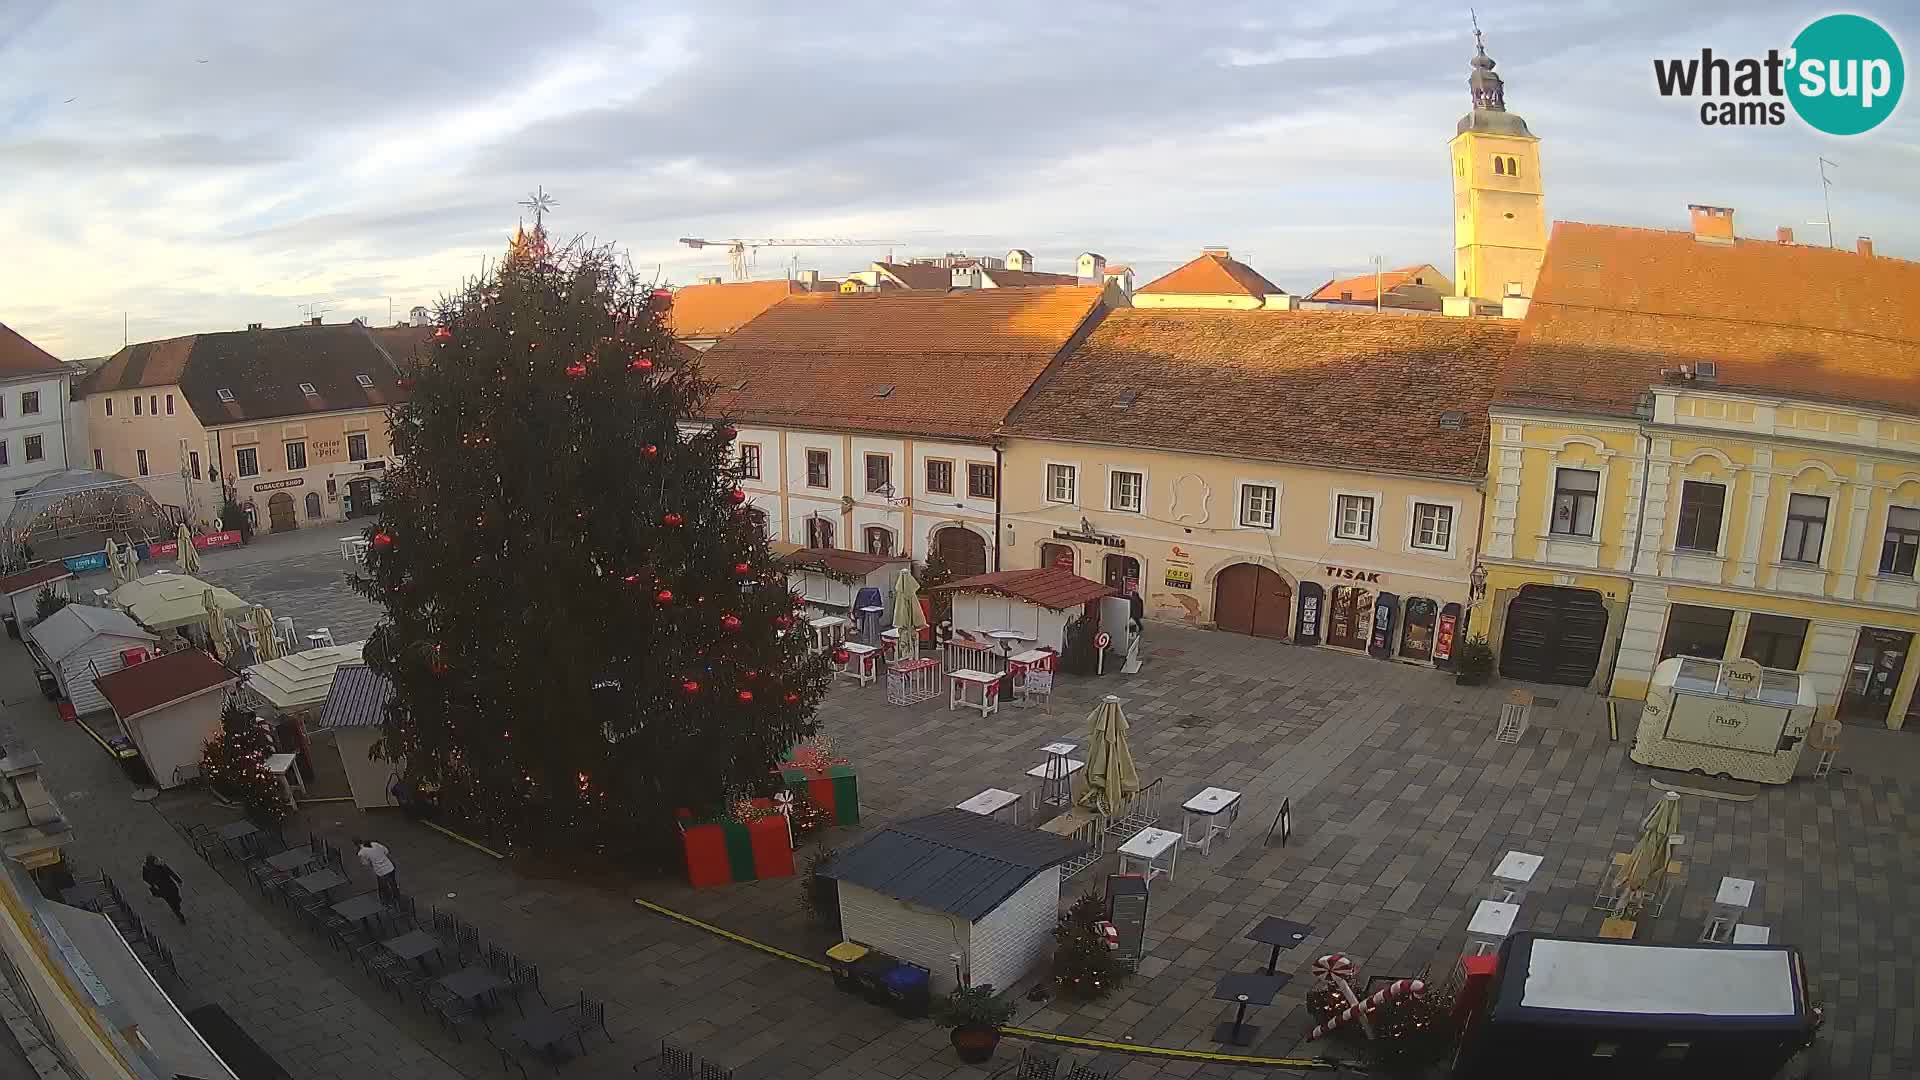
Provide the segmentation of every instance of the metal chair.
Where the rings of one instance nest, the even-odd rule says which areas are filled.
[[[1067,1080],[1111,1080],[1113,1073],[1107,1070],[1096,1070],[1091,1065],[1081,1064],[1076,1064],[1068,1074]]]
[[[477,1017],[471,1008],[461,999],[432,987],[424,997],[424,1002],[429,1011],[453,1034],[457,1042],[463,1042],[459,1033],[460,1026],[472,1023]]]
[[[700,1080],[732,1080],[733,1072],[732,1068],[725,1068],[703,1057],[701,1061]]]
[[[1048,1053],[1032,1047],[1026,1047],[1023,1051],[1015,1073],[1015,1080],[1053,1080],[1057,1077],[1060,1063],[1060,1055]]]
[[[513,967],[513,958],[511,954],[497,945],[489,944],[485,948],[484,962],[487,969],[497,975],[510,979]]]
[[[510,979],[516,996],[527,989],[532,989],[541,1000],[543,1004],[547,1003],[541,985],[538,965],[524,963],[514,958]]]
[[[559,1011],[569,1015],[575,1036],[580,1036],[597,1027],[611,1043],[615,1041],[606,1027],[604,1002],[589,998],[582,990],[577,1001],[570,1005],[561,1007]],[[582,1039],[582,1048],[584,1053],[584,1043]]]
[[[692,1080],[695,1074],[695,1057],[690,1051],[662,1039],[658,1065],[656,1067],[656,1076],[666,1080]]]
[[[470,924],[458,923],[455,929],[455,950],[458,958],[462,964],[469,963],[483,955],[478,928]]]

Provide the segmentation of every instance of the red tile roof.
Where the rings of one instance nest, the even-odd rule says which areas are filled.
[[[675,290],[669,316],[670,329],[677,338],[686,339],[718,338],[735,331],[772,306],[803,290],[787,280],[771,280],[685,286]]]
[[[990,269],[983,272],[1000,288],[1029,287],[1044,285],[1076,285],[1079,279],[1073,274],[1048,273],[1042,272],[1000,269]]]
[[[59,360],[4,324],[0,322],[0,375],[16,375],[42,373],[55,374],[65,369]]]
[[[372,328],[370,332],[375,340],[398,366],[405,367],[417,357],[424,360],[431,345],[432,327],[395,326]]]
[[[705,411],[744,423],[986,440],[1033,381],[1101,310],[1102,288],[1078,286],[936,292],[911,290],[850,294],[801,294],[774,307],[700,356],[701,371],[718,389]]]
[[[1488,405],[1498,368],[1509,352],[1519,325],[1514,321],[1329,311],[1242,311],[1151,308],[1114,311],[1065,359],[1046,373],[1013,411],[1002,430],[1014,435],[1464,478],[1482,476]],[[1444,420],[1458,420],[1458,429],[1442,427]]]
[[[375,331],[355,323],[307,325],[193,335],[126,346],[80,382],[79,396],[179,384],[195,417],[208,426],[324,412],[385,408],[401,399],[395,362],[377,340],[398,345],[406,337],[431,332],[390,328]],[[303,382],[315,386],[316,394],[307,395],[298,388]],[[357,377],[365,374],[374,386],[361,387]],[[235,400],[222,401],[218,391],[229,390]]]
[[[946,290],[952,288],[952,270],[946,267],[921,264],[876,263],[874,266],[893,278],[904,288],[911,290]]]
[[[1052,566],[1034,569],[1006,571],[972,576],[935,587],[927,591],[984,592],[1007,596],[1054,610],[1068,610],[1100,598],[1117,594],[1113,588],[1080,576],[1065,568]]]
[[[192,335],[126,345],[88,374],[81,382],[77,391],[82,397],[97,393],[176,384],[180,382],[196,338]]]
[[[60,562],[52,562],[30,570],[0,578],[0,595],[11,595],[43,586],[51,582],[71,577],[72,573]]]
[[[1306,299],[1333,301],[1371,301],[1375,298],[1376,278],[1374,274],[1368,274],[1330,281],[1316,290]],[[1428,264],[1383,271],[1378,278],[1379,289],[1390,291],[1418,276],[1425,277],[1423,271],[1434,270]],[[1441,279],[1437,277],[1420,283],[1437,289]]]
[[[861,578],[882,567],[892,564],[904,564],[911,561],[904,556],[880,556],[850,550],[826,548],[802,548],[781,556],[780,561],[787,567],[797,569],[817,569],[843,577]]]
[[[1920,416],[1920,263],[1826,248],[1742,239],[1730,244],[1701,243],[1691,233],[1556,222],[1535,293],[1498,395],[1500,401],[1567,411],[1632,416],[1639,397],[1663,380],[1662,369],[1710,361],[1718,365],[1714,388],[1857,405]]]
[[[1135,290],[1136,294],[1244,295],[1258,298],[1285,291],[1245,264],[1223,254],[1208,252],[1161,277]]]
[[[235,675],[199,649],[185,649],[96,678],[96,685],[121,720],[127,720],[180,700],[209,691],[236,680]]]

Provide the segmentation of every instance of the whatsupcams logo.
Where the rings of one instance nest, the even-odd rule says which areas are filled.
[[[1800,32],[1786,51],[1770,49],[1763,58],[1728,59],[1703,48],[1699,56],[1653,61],[1657,89],[1663,97],[1700,98],[1700,122],[1710,126],[1777,126],[1785,124],[1788,107],[1812,128],[1831,135],[1857,135],[1873,129],[1894,113],[1904,88],[1904,64],[1898,45],[1883,27],[1862,15],[1838,14],[1819,18]]]

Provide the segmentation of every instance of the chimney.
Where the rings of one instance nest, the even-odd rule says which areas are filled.
[[[258,331],[263,329],[263,323],[257,322],[250,322],[247,326],[248,331]]]
[[[718,285],[722,283],[722,278],[718,276],[702,276],[697,279],[697,283],[703,285]]]
[[[1868,236],[1859,236],[1857,239],[1857,253],[1861,256],[1870,258],[1874,255],[1872,238]]]
[[[1777,228],[1777,242],[1784,245],[1790,244],[1794,243],[1794,233],[1791,227],[1782,226]]]
[[[1103,255],[1087,251],[1078,257],[1076,265],[1076,276],[1082,283],[1104,284],[1106,261]]]
[[[819,281],[819,271],[815,269],[797,271],[795,279],[800,285],[810,290],[817,286]]]
[[[1210,256],[1216,256],[1223,259],[1231,258],[1230,251],[1228,247],[1223,246],[1203,247],[1203,255]]]
[[[317,315],[311,317],[309,321],[309,326],[318,326],[322,325],[322,317]]]
[[[1698,242],[1714,244],[1731,245],[1734,239],[1733,209],[1696,204],[1689,204],[1694,237]]]

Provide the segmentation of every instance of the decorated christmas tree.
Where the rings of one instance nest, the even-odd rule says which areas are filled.
[[[1105,918],[1105,899],[1098,891],[1079,897],[1058,919],[1054,932],[1056,946],[1053,963],[1053,974],[1056,991],[1063,997],[1090,1000],[1099,998],[1118,987],[1130,973],[1097,927]]]
[[[244,807],[248,818],[264,826],[276,826],[286,819],[292,811],[279,777],[267,770],[266,759],[278,751],[270,724],[247,708],[236,694],[225,701],[221,716],[221,732],[205,744],[201,766],[203,780],[221,796]]]
[[[382,743],[410,780],[439,787],[443,808],[499,842],[549,855],[623,858],[672,850],[676,810],[703,814],[723,809],[729,788],[770,791],[779,755],[816,729],[812,717],[830,675],[795,628],[797,604],[736,484],[731,426],[698,420],[711,389],[662,324],[668,295],[643,288],[611,251],[575,248],[553,253],[539,227],[519,235],[497,270],[442,305],[428,352],[409,367],[410,396],[391,416],[395,448],[404,463],[387,473],[361,592],[386,607],[365,658],[394,685]]]

